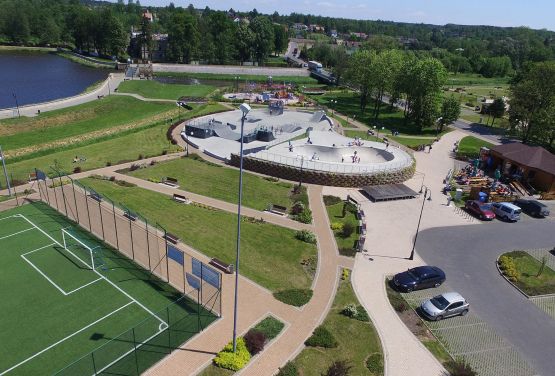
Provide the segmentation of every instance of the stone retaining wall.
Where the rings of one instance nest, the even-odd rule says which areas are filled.
[[[409,179],[414,175],[415,169],[415,163],[401,170],[389,172],[383,172],[372,174],[345,174],[303,169],[302,173],[300,168],[245,156],[243,159],[243,167],[248,170],[263,174],[293,181],[302,181],[306,183],[329,186],[350,187],[361,187],[371,185],[394,184],[403,182]],[[239,167],[240,160],[238,154],[232,154],[231,159],[229,163],[234,166]]]

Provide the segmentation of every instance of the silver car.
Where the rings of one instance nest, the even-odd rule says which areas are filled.
[[[422,312],[425,317],[431,320],[437,321],[447,317],[459,315],[463,316],[467,314],[469,310],[469,303],[459,294],[455,292],[450,292],[441,294],[423,302],[420,307]]]

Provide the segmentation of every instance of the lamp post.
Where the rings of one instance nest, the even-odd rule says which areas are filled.
[[[3,154],[1,146],[0,147],[0,159],[2,162],[3,170],[8,190],[9,196],[11,196],[11,187],[10,182],[7,171],[5,162],[5,158]]]
[[[431,190],[426,186],[424,185],[423,184],[419,193],[424,193],[419,219],[417,226],[416,232],[413,243],[412,249],[409,257],[408,260],[412,260],[414,259],[415,247],[418,235],[424,207],[425,202],[427,201],[431,201],[432,200],[431,195]],[[429,192],[429,197],[428,195]]]
[[[235,272],[236,273],[235,284],[234,310],[233,333],[233,352],[236,353],[237,325],[238,292],[239,271],[240,247],[241,223],[242,188],[243,157],[243,148],[244,142],[243,138],[244,132],[244,122],[248,113],[251,109],[248,104],[243,103],[239,106],[242,112],[240,139],[240,164],[239,187],[238,209],[237,220],[237,236],[236,249]]]
[[[18,101],[17,96],[15,92],[16,91],[12,92],[12,94],[14,98],[16,104],[18,115],[19,118],[20,116],[20,111],[18,103]]]
[[[299,187],[298,185],[299,191],[302,186],[303,169],[304,161],[304,155],[301,155],[301,161],[299,181]]]
[[[436,139],[438,138],[439,128],[440,123],[443,121],[443,117],[439,117],[436,121]]]
[[[179,102],[176,102],[177,106],[180,108],[179,113],[179,120],[181,120],[181,116],[182,112],[181,110],[182,108],[183,110],[186,105],[186,103],[181,101],[177,101]],[[189,147],[188,136],[186,130],[186,125],[184,131],[185,131],[186,145],[186,155],[188,158],[189,154]]]

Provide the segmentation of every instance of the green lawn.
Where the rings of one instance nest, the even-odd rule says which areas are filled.
[[[427,145],[433,143],[435,139],[435,137],[427,138],[413,138],[407,137],[387,136],[391,139],[399,143],[408,147],[415,147],[421,145]]]
[[[365,360],[369,355],[377,353],[381,355],[381,346],[377,332],[370,322],[359,321],[341,314],[346,305],[351,304],[360,305],[349,281],[340,281],[333,305],[322,325],[333,334],[338,343],[337,348],[322,348],[306,347],[293,361],[303,376],[318,376],[325,375],[328,368],[334,361],[346,360],[352,367],[350,375],[383,375],[383,365],[380,373],[371,373],[365,366]]]
[[[457,151],[457,157],[478,157],[479,153],[481,147],[487,147],[489,148],[495,145],[488,142],[478,138],[471,136],[466,136],[460,140],[459,145]]]
[[[166,162],[160,163],[150,167],[129,172],[129,175],[141,178],[146,180],[151,179],[159,182],[164,177],[168,176],[178,179],[181,189],[233,203],[238,203],[238,194],[237,189],[239,177],[238,170],[211,163],[204,160],[196,155],[191,154],[190,156]],[[269,204],[273,204],[290,207],[291,203],[289,196],[293,185],[286,182],[278,182],[270,181],[260,176],[248,173],[243,173],[243,205],[259,210],[264,210],[268,208]]]
[[[352,255],[355,242],[359,236],[357,233],[358,222],[355,211],[351,210],[346,210],[346,214],[343,218],[343,209],[344,203],[342,202],[337,203],[337,204],[326,206],[328,217],[331,225],[338,224],[344,225],[348,223],[355,229],[349,236],[345,237],[340,230],[335,230],[334,233],[335,239],[340,253],[345,254]],[[347,208],[353,209],[351,205]]]
[[[196,73],[187,73],[165,72],[156,72],[155,75],[162,77],[187,77],[191,78],[212,80],[221,81],[230,81],[232,82],[236,80],[237,75],[231,74]],[[273,76],[273,82],[289,82],[299,84],[318,84],[317,80],[308,76]],[[265,75],[240,75],[241,84],[246,80],[253,82],[266,83],[269,76]]]
[[[518,281],[514,284],[529,295],[555,294],[555,271],[550,268],[546,265],[541,276],[537,276],[542,263],[524,251],[515,251],[504,254],[514,261],[519,275]]]
[[[170,117],[178,112],[175,105],[166,103],[144,102],[131,97],[117,96],[110,96],[102,99],[72,107],[43,113],[35,117],[26,117],[9,119],[0,121],[0,142],[5,152],[24,148],[30,152],[36,150],[31,147],[36,145],[36,149],[42,148],[49,143],[64,139],[73,138],[92,132],[122,127],[135,127]]]
[[[133,333],[130,328],[135,327],[135,338],[145,341],[152,337],[143,349],[151,346],[158,351],[137,351],[139,372],[142,372],[199,331],[197,316],[197,304],[187,299],[182,299],[176,304],[170,305],[182,296],[179,292],[76,226],[45,204],[35,203],[0,213],[0,247],[3,251],[3,260],[0,266],[0,293],[2,297],[2,319],[0,323],[0,373],[20,364],[9,373],[15,375],[52,374],[103,345],[102,350],[95,351],[95,367],[99,371],[121,356],[121,360],[102,372],[114,374],[133,374],[137,371],[133,349]],[[71,246],[69,251],[63,247],[61,228],[71,228],[73,234],[86,244],[99,250],[106,268],[98,267],[93,271],[90,267],[90,254],[82,247]],[[67,369],[66,375],[83,375],[94,373],[91,355]],[[205,327],[215,320],[215,316],[202,309],[200,326]],[[160,326],[165,322],[175,326],[171,334]],[[16,214],[24,215],[32,224],[22,217],[6,218]],[[165,310],[167,306],[172,314],[169,318]]]
[[[474,112],[466,111],[462,110],[460,118],[474,123],[482,124],[485,126],[492,123],[490,122],[493,120],[486,115]],[[501,132],[509,126],[509,120],[507,117],[495,119],[494,125],[491,129],[492,132],[497,130]],[[482,122],[480,123],[480,119]]]
[[[384,141],[380,138],[376,137],[377,136],[368,135],[368,133],[364,131],[352,130],[345,130],[343,134],[347,137],[354,138],[358,137],[364,140],[367,140],[377,142],[382,142]]]
[[[458,73],[456,74],[450,73],[448,77],[447,82],[448,86],[460,87],[465,86],[471,85],[492,86],[499,86],[508,85],[510,78],[508,77],[498,77],[486,78],[480,74],[470,73]]]
[[[236,215],[215,209],[192,205],[178,204],[167,196],[136,187],[123,187],[107,181],[89,178],[82,182],[100,193],[140,213],[152,222],[156,222],[165,227],[168,231],[177,235],[187,244],[211,257],[216,257],[227,263],[234,263],[236,246]],[[261,285],[273,291],[294,288],[309,288],[313,279],[303,268],[301,261],[310,257],[316,257],[316,246],[295,239],[295,231],[266,223],[253,223],[245,220],[242,225],[241,262],[241,273]]]
[[[215,87],[208,85],[194,85],[172,84],[166,84],[151,80],[133,80],[131,81],[125,81],[121,83],[118,89],[118,92],[125,93],[135,93],[147,98],[165,99],[176,100],[182,97],[189,97],[202,98],[207,96],[215,90]]]
[[[179,146],[173,145],[167,140],[166,135],[169,123],[161,123],[109,136],[93,142],[86,142],[82,145],[78,144],[70,145],[59,150],[47,150],[36,155],[29,155],[27,159],[16,162],[10,163],[8,158],[8,170],[16,182],[22,183],[27,181],[29,173],[37,168],[47,172],[51,172],[50,166],[56,165],[64,171],[71,173],[77,166],[83,171],[104,167],[108,163],[115,165],[123,162],[137,160],[140,156],[144,157],[160,155],[164,152],[173,152],[181,150]],[[191,111],[185,113],[183,118],[187,118],[225,110],[225,107],[219,104],[200,106]],[[73,163],[75,156],[84,157],[86,161]],[[5,185],[4,178],[0,175],[0,184]]]

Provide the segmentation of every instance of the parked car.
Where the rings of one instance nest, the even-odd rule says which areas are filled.
[[[495,214],[492,210],[492,205],[488,203],[484,203],[476,200],[470,200],[465,202],[465,208],[472,213],[478,216],[482,220],[492,220],[495,218]]]
[[[520,220],[521,208],[513,204],[506,202],[497,202],[492,204],[493,211],[498,219],[503,219],[509,221],[516,221]]]
[[[459,315],[463,316],[467,314],[469,310],[469,304],[459,293],[453,292],[441,294],[423,302],[420,307],[423,315],[430,320],[438,321],[444,318]]]
[[[393,283],[396,288],[402,291],[408,292],[416,290],[440,286],[446,280],[445,273],[440,268],[433,266],[420,266],[408,270],[404,272],[396,274],[393,279]]]
[[[515,205],[521,208],[523,212],[535,217],[545,217],[550,215],[550,212],[547,206],[537,200],[519,199],[515,201]]]

